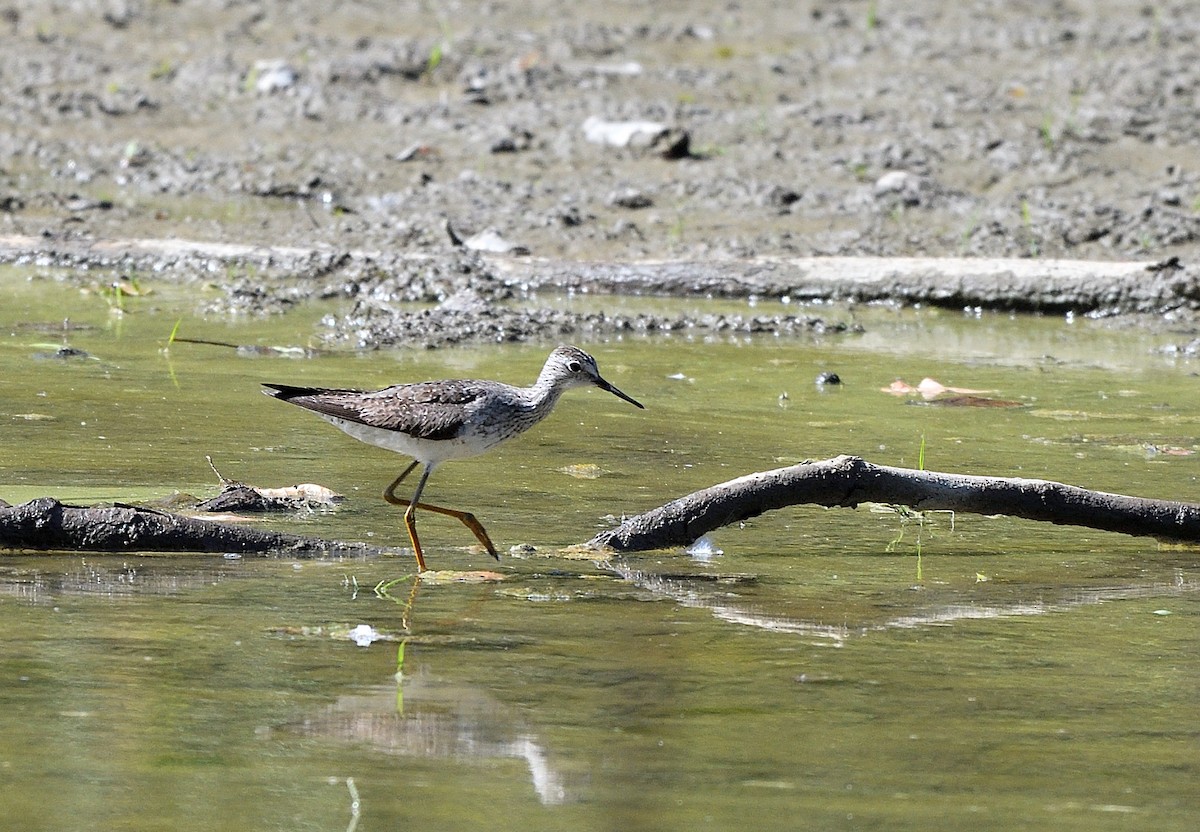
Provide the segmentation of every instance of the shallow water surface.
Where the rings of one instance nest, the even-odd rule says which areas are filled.
[[[195,301],[165,286],[114,315],[102,298],[52,283],[28,283],[10,271],[3,278],[0,488],[9,503],[47,494],[78,502],[151,499],[179,491],[209,497],[219,487],[205,456],[227,477],[270,487],[315,480],[348,496],[338,512],[269,520],[276,528],[397,545],[394,556],[328,561],[152,555],[8,554],[0,559],[0,779],[6,828],[379,829],[403,828],[913,828],[1193,829],[1197,815],[1200,602],[1195,552],[1122,536],[995,518],[931,515],[923,527],[893,513],[796,507],[713,533],[708,555],[661,551],[599,563],[563,552],[621,516],[742,473],[843,453],[914,467],[947,471],[1045,477],[1128,494],[1193,499],[1199,471],[1195,367],[1150,352],[1163,339],[1083,321],[856,309],[866,333],[817,339],[631,340],[589,345],[607,378],[648,406],[643,412],[597,390],[569,392],[547,423],[485,457],[440,468],[426,497],[477,513],[505,556],[497,567],[453,520],[424,516],[421,533],[433,569],[500,569],[503,583],[415,585],[400,516],[378,494],[406,461],[355,442],[312,416],[259,395],[259,381],[362,386],[461,375],[532,381],[546,346],[255,359],[215,345],[165,344],[178,315]],[[238,344],[308,346],[317,311],[223,323],[184,315],[179,335]],[[925,376],[1023,405],[1015,408],[939,408],[880,392],[897,377],[915,384]],[[844,385],[818,390],[815,375],[836,370]],[[57,356],[64,343],[87,355]]]

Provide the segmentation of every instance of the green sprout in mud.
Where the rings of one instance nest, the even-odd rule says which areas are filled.
[[[1055,144],[1054,131],[1054,122],[1052,114],[1047,111],[1044,115],[1039,130],[1044,147],[1047,152],[1053,152]]]
[[[703,144],[693,147],[692,154],[694,158],[708,159],[708,158],[724,156],[728,154],[728,149],[725,145],[711,144]]]
[[[980,221],[980,211],[977,210],[971,214],[968,223],[960,236],[958,250],[960,256],[965,254],[969,247],[971,239],[979,227]]]
[[[685,230],[685,222],[684,215],[680,212],[668,230],[668,237],[672,242],[679,243],[683,241]]]
[[[124,313],[124,293],[118,284],[114,283],[101,288],[99,293],[108,305],[111,311],[120,313]]]
[[[1078,126],[1078,115],[1083,96],[1083,90],[1073,90],[1070,96],[1071,104],[1063,134],[1074,138],[1079,136],[1081,132]]]
[[[430,78],[442,63],[452,41],[452,33],[450,25],[439,9],[430,4],[422,3],[422,10],[428,15],[435,19],[441,36],[430,48],[424,72],[425,78]]]
[[[444,55],[444,46],[443,42],[439,41],[432,46],[426,63],[425,74],[430,77],[441,63]]]
[[[183,318],[179,317],[176,321],[170,332],[166,343],[159,352],[164,356],[166,361],[168,376],[172,384],[178,389],[180,386],[171,357],[171,347],[176,342]]]
[[[868,32],[875,31],[879,25],[879,20],[877,4],[874,0],[870,0],[867,6],[866,15],[866,28]]]
[[[242,266],[241,278],[254,283],[258,283],[258,268],[256,264],[252,263],[247,263]],[[233,281],[238,279],[238,272],[237,267],[231,264],[226,267],[225,272],[227,281]]]
[[[176,320],[170,332],[165,348],[168,351],[175,341],[182,323],[183,318],[181,317]]]
[[[388,580],[381,580],[374,586],[373,591],[378,598],[390,600],[396,600],[391,594],[391,590],[413,579],[410,575],[404,577]]]
[[[760,107],[759,112],[754,124],[756,132],[763,136],[769,135],[772,125],[772,115],[768,107],[764,105]]]
[[[112,311],[120,313],[125,313],[125,296],[136,296],[142,293],[136,277],[131,275],[123,280],[115,280],[99,289],[98,293],[106,302]]]
[[[1020,203],[1020,207],[1021,221],[1029,240],[1029,252],[1030,256],[1035,258],[1040,255],[1040,249],[1034,236],[1031,207],[1028,200],[1023,198]]]
[[[152,69],[149,76],[151,80],[160,80],[173,78],[176,72],[174,64],[168,59],[164,58]]]
[[[260,75],[260,70],[257,66],[252,66],[247,73],[242,85],[242,91],[245,93],[254,92]]]
[[[879,513],[894,513],[900,521],[900,527],[897,536],[889,542],[884,551],[891,553],[904,541],[906,526],[916,524],[918,529],[915,545],[917,559],[916,574],[916,581],[923,581],[923,536],[926,524],[932,524],[934,514],[950,514],[950,531],[954,531],[955,513],[951,510],[939,510],[919,511],[908,506],[893,504],[881,504],[872,507],[872,511]],[[918,456],[918,470],[925,471],[926,438],[922,433]]]

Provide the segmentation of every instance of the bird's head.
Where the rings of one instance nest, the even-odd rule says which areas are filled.
[[[563,345],[558,347],[550,354],[542,371],[539,381],[563,388],[591,385],[611,393],[639,408],[645,408],[642,404],[620,390],[606,380],[600,375],[596,361],[591,355],[576,347],[568,345]]]

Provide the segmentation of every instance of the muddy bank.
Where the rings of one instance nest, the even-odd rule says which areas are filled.
[[[433,347],[470,342],[502,342],[678,332],[718,334],[824,334],[858,330],[850,321],[815,313],[810,301],[891,302],[957,308],[1102,315],[1174,313],[1191,320],[1200,304],[1200,289],[1195,276],[1173,259],[1159,263],[977,258],[900,258],[844,257],[575,262],[457,250],[441,255],[217,244],[178,240],[47,241],[28,237],[0,236],[0,262],[83,271],[92,279],[116,279],[131,273],[165,275],[172,279],[250,272],[223,282],[224,295],[207,310],[218,314],[283,312],[297,304],[335,298],[352,301],[348,313],[326,316],[323,337],[328,343],[360,349],[403,345]],[[546,295],[640,295],[743,299],[752,302],[744,313],[685,314],[619,313],[565,309],[547,301]],[[772,312],[753,307],[757,299],[775,300]]]
[[[1191,309],[1196,293],[1192,262],[1200,233],[1199,20],[1186,2],[1139,5],[1114,1],[1031,9],[1003,4],[815,2],[629,7],[614,21],[611,9],[550,0],[440,11],[425,4],[373,7],[301,2],[90,3],[14,0],[0,20],[0,123],[0,231],[40,262],[125,269],[226,283],[226,310],[279,311],[314,297],[353,298],[358,308],[332,327],[332,339],[375,346],[423,321],[388,317],[388,303],[457,301],[424,328],[441,331],[480,299],[505,320],[479,325],[475,338],[550,337],[564,326],[580,332],[676,326],[668,320],[565,320],[541,304],[542,320],[512,316],[533,289],[849,299],[1100,313]],[[815,258],[969,258],[1138,264],[1127,273],[1106,265],[1043,285],[1037,266],[895,266]],[[712,327],[797,331],[840,325],[791,310],[771,319],[714,320]],[[171,248],[181,239],[226,249],[183,255]],[[119,250],[127,240],[160,240],[140,253]],[[1182,269],[1143,270],[1175,257]],[[495,246],[532,257],[498,256]]]

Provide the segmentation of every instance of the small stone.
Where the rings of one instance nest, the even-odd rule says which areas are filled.
[[[650,196],[639,190],[632,188],[627,188],[611,193],[606,202],[611,206],[635,210],[650,207],[654,204]]]
[[[904,170],[894,170],[887,173],[877,179],[874,185],[874,194],[878,199],[894,195],[899,197],[905,205],[916,205],[920,203],[921,179],[916,175]]]

